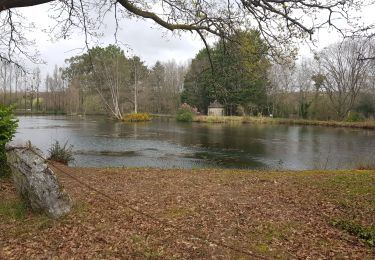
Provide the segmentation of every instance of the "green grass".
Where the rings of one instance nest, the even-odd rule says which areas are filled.
[[[272,258],[278,258],[287,259],[287,256],[283,254],[280,250],[276,250],[276,244],[281,242],[286,241],[291,234],[293,229],[294,230],[299,228],[298,223],[287,222],[285,223],[275,223],[264,221],[263,223],[259,223],[259,225],[255,226],[253,230],[249,233],[247,235],[248,240],[251,241],[250,247],[253,247],[253,250],[260,254],[264,254]]]
[[[4,180],[6,181],[10,179],[11,175],[10,171],[5,171],[0,172],[0,181]]]
[[[332,223],[335,227],[345,231],[352,235],[353,235],[363,240],[370,246],[375,247],[375,228],[367,227],[360,225],[350,221],[344,220],[337,220]]]
[[[9,220],[19,220],[25,218],[27,214],[28,210],[27,206],[19,199],[7,199],[9,200],[0,201],[0,216]]]
[[[52,219],[42,214],[32,214],[30,209],[18,198],[9,198],[3,201],[0,201],[0,224],[11,224],[12,228],[8,230],[8,234],[7,235],[15,237],[19,236],[26,233],[32,233],[53,228],[56,224],[65,222],[65,217],[58,220]],[[74,204],[73,211],[69,214],[77,217],[81,217],[87,214],[88,205],[81,202]]]

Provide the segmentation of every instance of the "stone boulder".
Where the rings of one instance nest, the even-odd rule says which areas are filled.
[[[70,213],[72,206],[72,200],[62,187],[52,169],[48,167],[43,154],[39,149],[29,146],[21,147],[7,146],[7,159],[12,171],[12,176],[17,190],[26,203],[29,205],[34,212],[43,213],[52,218],[58,218]]]

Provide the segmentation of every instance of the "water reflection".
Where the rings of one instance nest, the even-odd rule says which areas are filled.
[[[233,168],[274,168],[297,169],[328,168],[343,168],[352,167],[355,160],[372,157],[375,151],[375,131],[358,130],[337,128],[275,125],[236,125],[214,124],[176,123],[173,119],[160,119],[144,123],[122,123],[109,120],[102,117],[20,117],[20,123],[16,139],[21,140],[29,140],[46,152],[51,144],[56,140],[63,142],[67,141],[74,146],[76,162],[77,166],[114,166],[178,168],[214,167]]]

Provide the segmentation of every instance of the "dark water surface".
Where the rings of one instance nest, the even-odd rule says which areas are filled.
[[[40,116],[36,117],[19,117],[20,121],[16,140],[29,140],[45,152],[55,140],[65,143],[73,144],[77,166],[91,166],[100,167],[115,166],[177,168],[192,168],[209,167],[232,168],[267,168],[284,169],[347,168],[354,167],[358,161],[365,161],[375,157],[375,131],[340,128],[329,128],[305,126],[267,125],[239,125],[217,124],[179,123],[172,119],[156,119],[151,122],[143,123],[122,123],[109,120],[103,117],[84,117]]]

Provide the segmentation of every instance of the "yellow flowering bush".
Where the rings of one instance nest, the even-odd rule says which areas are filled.
[[[129,122],[141,122],[150,121],[152,118],[150,114],[146,113],[131,113],[126,115],[123,120]]]

